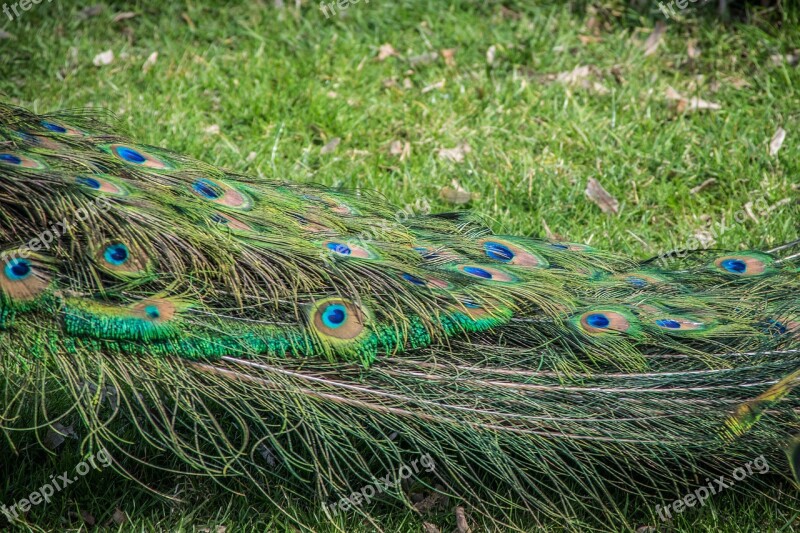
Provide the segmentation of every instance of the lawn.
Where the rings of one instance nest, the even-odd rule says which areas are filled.
[[[644,258],[683,248],[768,249],[798,236],[800,177],[800,68],[800,10],[753,8],[724,22],[710,9],[692,5],[668,20],[657,9],[635,10],[622,1],[579,2],[366,0],[326,15],[317,3],[271,2],[107,2],[97,9],[58,0],[34,4],[16,17],[0,16],[0,99],[41,112],[89,106],[110,109],[132,137],[244,173],[340,187],[377,190],[396,205],[415,212],[473,209],[497,232],[561,238]],[[290,530],[291,520],[262,501],[233,496],[207,481],[183,477],[151,479],[178,501],[156,496],[135,483],[96,471],[30,513],[20,526],[31,530],[78,529],[93,521],[115,527],[115,509],[127,516],[126,529]],[[680,530],[792,530],[800,514],[768,499],[743,494],[725,494],[663,527]],[[0,443],[0,503],[14,501],[80,460],[68,441],[57,455],[13,454]],[[408,512],[384,521],[388,530],[420,531],[420,520]],[[653,509],[631,509],[637,524],[657,526]],[[590,179],[609,193],[603,201],[586,195]],[[342,517],[345,531],[371,530],[352,517]],[[452,530],[455,519],[445,512],[428,520]],[[318,512],[300,507],[288,510],[313,523]]]

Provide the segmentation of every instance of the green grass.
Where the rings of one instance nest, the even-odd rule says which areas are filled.
[[[125,4],[108,2],[100,15],[83,19],[68,1],[36,4],[13,23],[0,13],[0,27],[14,36],[0,41],[0,98],[39,112],[96,105],[115,112],[131,135],[240,172],[347,187],[378,190],[399,206],[428,201],[435,212],[463,208],[441,201],[439,191],[453,180],[479,196],[469,204],[497,231],[543,236],[548,228],[561,237],[644,258],[675,248],[696,247],[694,235],[717,227],[715,248],[768,248],[798,236],[800,70],[771,57],[792,52],[800,39],[797,13],[754,12],[750,22],[724,24],[705,11],[686,9],[686,20],[670,21],[659,51],[645,57],[642,45],[659,15],[626,10],[623,2],[607,2],[599,8],[571,8],[560,3],[496,2],[377,0],[352,6],[341,15],[325,19],[315,3],[279,11],[269,2],[221,5],[198,1]],[[279,531],[291,528],[290,521],[261,501],[235,497],[202,480],[158,478],[152,481],[182,502],[161,499],[132,483],[100,471],[85,478],[27,517],[28,529],[81,528],[77,514],[85,510],[104,523],[117,506],[128,514],[137,529],[247,528]],[[679,530],[790,530],[799,518],[771,501],[727,494],[710,501],[702,510],[682,515],[672,526]],[[0,456],[0,485],[5,503],[24,497],[54,473],[73,468],[80,458],[69,450],[56,457]],[[584,195],[587,179],[594,176],[619,202],[619,216],[605,214]],[[664,96],[670,86],[681,94],[719,103],[717,111],[681,112]],[[553,81],[554,75],[585,65],[593,66],[587,87]],[[461,163],[443,160],[438,151],[466,142],[472,148]],[[455,48],[454,66],[441,59],[412,66],[415,56]],[[399,531],[419,531],[418,519],[401,513],[389,522]],[[777,157],[768,155],[768,144],[779,125],[789,133]],[[93,56],[111,48],[117,58],[107,67],[92,66]],[[402,160],[388,151],[393,140],[410,143],[410,155]],[[379,46],[390,42],[400,55],[376,61]],[[158,62],[145,74],[141,66],[152,52],[158,52]],[[703,53],[693,60],[686,53],[690,38]],[[133,19],[112,23],[114,13],[136,11]],[[694,195],[691,190],[711,177],[717,183]],[[321,151],[334,137],[342,140],[333,154]],[[345,530],[370,530],[352,517]],[[755,219],[743,215],[746,203],[755,202]],[[443,513],[439,523],[452,525],[451,513]],[[487,50],[494,46],[494,64],[487,64]],[[294,509],[313,520],[315,510]],[[765,205],[776,207],[767,214],[757,212]],[[218,124],[220,134],[205,132]],[[594,35],[592,17],[601,29]]]

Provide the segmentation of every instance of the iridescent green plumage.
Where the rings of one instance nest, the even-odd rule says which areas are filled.
[[[67,415],[49,407],[65,400],[85,428],[85,444],[129,453],[131,435],[116,434],[108,419],[122,418],[137,437],[180,458],[189,470],[224,478],[264,477],[274,482],[312,484],[323,499],[349,492],[368,476],[415,453],[429,453],[442,465],[435,475],[446,491],[502,522],[513,508],[557,516],[572,516],[580,508],[599,508],[619,519],[619,512],[602,494],[610,487],[639,495],[677,485],[690,474],[713,473],[733,458],[779,449],[800,431],[798,400],[791,392],[798,379],[799,277],[797,265],[760,252],[696,253],[664,265],[635,262],[577,244],[493,235],[470,215],[404,217],[374,193],[340,191],[236,175],[163,149],[132,143],[95,114],[80,112],[43,116],[0,105],[0,333],[3,404],[0,427],[12,444],[34,414],[39,426]],[[98,387],[112,387],[122,399],[112,410],[98,400]],[[254,452],[266,444],[279,463],[268,469]],[[638,475],[642,487],[621,482]]]

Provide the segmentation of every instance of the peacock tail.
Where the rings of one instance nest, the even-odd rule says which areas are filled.
[[[134,442],[179,459],[186,472],[210,475],[243,492],[267,485],[285,487],[325,506],[421,455],[429,453],[437,468],[416,475],[417,482],[457,499],[509,528],[520,511],[538,521],[602,512],[603,520],[626,521],[610,494],[621,492],[659,504],[658,494],[676,500],[707,477],[764,454],[781,476],[800,470],[800,399],[791,391],[800,381],[800,270],[793,260],[758,251],[705,251],[674,255],[667,261],[638,262],[580,244],[492,234],[477,217],[465,213],[409,216],[372,192],[339,190],[239,175],[161,148],[135,143],[121,134],[113,118],[91,110],[41,115],[0,104],[0,430],[12,447],[62,420],[78,420],[85,452],[106,447],[122,470],[132,461],[151,462],[132,453]],[[407,494],[399,487],[384,494],[410,506]]]

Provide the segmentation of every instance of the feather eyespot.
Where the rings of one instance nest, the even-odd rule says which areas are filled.
[[[99,249],[96,255],[96,260],[99,266],[108,272],[119,275],[125,276],[141,274],[147,270],[149,262],[147,255],[140,251],[137,247],[133,247],[121,241],[115,241],[107,244]]]
[[[137,317],[144,320],[158,324],[170,321],[174,318],[177,312],[177,306],[174,301],[159,299],[151,299],[136,303],[131,308],[132,313]]]
[[[249,209],[252,205],[252,201],[246,194],[223,182],[209,178],[201,178],[194,181],[191,186],[191,192],[201,198],[226,207],[243,210]]]
[[[323,243],[323,247],[331,253],[342,256],[364,259],[373,259],[377,256],[365,248],[357,245],[328,240]]]
[[[368,315],[358,306],[345,298],[329,298],[318,303],[311,309],[310,321],[315,331],[324,338],[336,340],[353,340],[364,332]]]
[[[714,261],[714,266],[724,273],[744,277],[757,276],[763,274],[769,270],[773,261],[771,257],[761,254],[752,253],[752,254],[733,255],[720,257]]]
[[[105,176],[97,175],[82,175],[75,178],[76,183],[84,187],[95,191],[117,196],[127,196],[128,192],[122,185]]]
[[[121,144],[112,144],[108,146],[108,151],[119,159],[131,165],[141,167],[159,170],[172,169],[173,167],[170,163],[163,159],[149,153],[143,149]]]
[[[232,230],[243,231],[253,231],[253,228],[249,225],[229,215],[218,212],[214,212],[210,217],[210,219],[213,223],[224,226]]]
[[[0,165],[12,166],[30,169],[35,169],[39,170],[47,167],[43,162],[28,156],[17,153],[5,152],[0,152]]]
[[[13,302],[23,302],[32,300],[44,293],[50,284],[51,276],[40,260],[18,257],[4,258],[0,272],[0,291]]]
[[[593,334],[603,333],[612,331],[617,332],[628,332],[631,328],[633,318],[625,313],[610,309],[599,309],[586,312],[579,316],[579,323],[582,330],[588,333]]]
[[[407,282],[413,285],[421,287],[432,287],[440,289],[446,289],[450,287],[450,283],[440,279],[432,277],[426,277],[424,278],[413,275],[409,273],[403,273],[400,277]]]
[[[46,121],[44,120],[40,122],[41,126],[50,132],[58,134],[73,136],[84,136],[85,133],[75,128],[70,127],[66,125],[51,121]]]
[[[691,331],[704,329],[705,325],[701,322],[695,321],[687,318],[675,317],[666,317],[657,319],[654,322],[659,328],[670,331]]]
[[[511,242],[497,239],[482,240],[483,249],[486,256],[494,260],[513,265],[527,267],[547,267],[548,263],[546,259],[525,249],[522,247]]]
[[[554,242],[549,244],[550,247],[558,250],[569,251],[576,251],[580,252],[593,251],[594,249],[588,245],[573,243],[568,243]]]
[[[491,267],[466,264],[468,265],[459,265],[456,267],[458,271],[467,276],[480,279],[486,281],[491,281],[504,283],[518,281],[515,277],[501,270]]]

